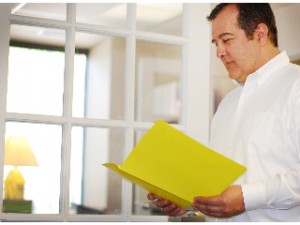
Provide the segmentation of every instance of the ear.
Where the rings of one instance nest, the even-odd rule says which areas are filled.
[[[258,24],[254,32],[255,32],[255,34],[259,42],[262,46],[266,44],[267,40],[269,40],[268,35],[268,31],[269,33],[267,25],[263,23],[259,23],[261,24]]]

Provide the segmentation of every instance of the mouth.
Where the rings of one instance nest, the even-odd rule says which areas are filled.
[[[233,64],[233,61],[225,61],[223,62],[226,67],[231,66],[229,65]]]
[[[233,61],[225,61],[223,62],[226,68],[230,68],[234,63]]]

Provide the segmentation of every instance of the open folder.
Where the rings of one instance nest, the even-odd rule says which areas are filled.
[[[163,121],[159,120],[145,134],[125,160],[122,165],[118,165],[112,162],[103,164],[106,167],[121,175],[128,180],[159,196],[164,199],[167,199],[182,207],[190,207],[194,197],[199,196],[212,196],[220,194],[242,174],[246,171],[245,167],[219,154],[200,143]]]

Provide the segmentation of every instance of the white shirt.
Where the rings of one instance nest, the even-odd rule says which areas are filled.
[[[300,67],[290,63],[286,53],[282,52],[252,74],[248,76],[244,86],[238,86],[223,99],[213,119],[211,128],[210,147],[215,150],[247,167],[247,171],[235,183],[241,184],[245,202],[246,212],[240,215],[233,217],[228,221],[300,221]]]

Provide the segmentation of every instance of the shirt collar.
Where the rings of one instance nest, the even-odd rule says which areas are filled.
[[[257,87],[261,86],[268,78],[270,78],[272,73],[277,70],[283,66],[287,65],[290,61],[290,60],[286,52],[287,51],[284,51],[282,52],[273,58],[268,62],[253,73],[249,75],[246,81],[246,82],[251,81],[251,82],[255,82]]]

